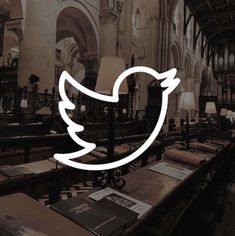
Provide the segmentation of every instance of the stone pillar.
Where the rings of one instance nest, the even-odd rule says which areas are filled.
[[[20,42],[20,50],[19,67],[18,78],[19,86],[23,87],[24,86],[29,85],[29,78],[31,74],[37,75],[40,79],[38,84],[40,92],[46,89],[51,92],[51,88],[54,86],[55,72],[55,56],[56,34],[56,12],[57,0],[49,0],[28,0],[26,3],[26,13],[24,22],[25,26],[24,35],[23,39]]]
[[[227,103],[231,103],[231,94],[232,96],[231,86],[232,86],[230,81],[230,77],[228,74],[228,80],[227,78],[228,83],[227,88]]]
[[[157,29],[158,29],[156,33],[157,38],[156,40],[157,44],[156,47],[157,55],[156,59],[157,61],[156,66],[158,71],[160,72],[164,72],[170,69],[170,59],[169,61],[170,55],[170,40],[171,24],[168,19],[164,17],[160,17],[157,22]]]
[[[125,20],[124,33],[123,31],[124,37],[124,55],[126,63],[128,63],[130,66],[131,54],[131,49],[132,31],[132,19],[133,15],[131,14],[133,10],[133,1],[125,1],[125,8],[124,6],[125,14]]]
[[[116,56],[117,54],[117,39],[118,25],[120,17],[120,13],[117,9],[113,8],[109,8],[111,9],[105,9],[101,11],[100,20],[101,18],[101,24],[100,33],[101,37],[100,50],[100,56],[101,58],[105,56]]]

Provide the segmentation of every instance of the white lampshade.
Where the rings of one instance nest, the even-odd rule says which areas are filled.
[[[227,108],[221,108],[220,116],[227,116],[227,112],[228,112]]]
[[[235,112],[232,112],[232,117],[235,118]]]
[[[195,109],[195,101],[193,92],[182,92],[180,100],[180,108],[184,110],[191,110]]]
[[[207,102],[206,104],[205,113],[210,114],[215,114],[217,112],[215,104],[215,102]]]
[[[127,114],[127,109],[124,108],[122,111],[123,114]]]
[[[227,112],[227,116],[230,117],[232,114],[232,110],[228,110]]]
[[[21,108],[28,108],[28,101],[26,99],[22,99],[20,105]]]
[[[101,61],[99,72],[97,80],[96,87],[95,91],[99,93],[106,94],[112,94],[113,88],[115,83],[117,79],[126,69],[125,63],[123,58],[117,57],[103,57]],[[119,90],[119,94],[127,94],[128,92],[127,79],[125,79],[122,83]]]
[[[80,110],[80,112],[86,112],[86,106],[85,105],[81,105]]]

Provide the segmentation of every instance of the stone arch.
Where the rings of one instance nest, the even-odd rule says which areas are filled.
[[[192,76],[193,68],[193,62],[192,58],[190,54],[186,54],[184,63],[185,73],[186,76]]]
[[[140,39],[133,35],[132,38],[131,42],[132,46],[132,54],[134,54],[137,60],[137,63],[135,64],[140,64],[143,59],[144,61],[145,57],[145,48],[144,43]]]
[[[193,89],[193,67],[192,56],[191,58],[190,54],[186,54],[184,62],[185,78],[184,84],[185,86],[185,90],[188,91],[192,91]]]
[[[194,66],[194,78],[193,76],[194,82],[194,89],[195,101],[196,111],[199,111],[199,101],[200,91],[201,75],[202,73],[200,68],[197,62]]]
[[[10,52],[10,50],[19,46],[19,41],[18,37],[14,32],[10,31],[5,31],[3,47],[3,57],[1,59],[1,64],[7,65],[8,64],[7,61],[7,57],[9,56],[7,56]]]
[[[172,22],[175,12],[178,2],[178,0],[168,0],[168,12],[167,12],[169,20],[171,20]]]
[[[64,62],[67,64],[72,64],[72,61],[75,55],[79,54],[80,51],[78,46],[76,42],[72,43],[74,44],[71,44],[69,48],[68,48],[66,53],[65,56]]]
[[[201,81],[200,86],[200,96],[207,96],[208,88],[208,79],[207,74],[205,68],[202,73]]]
[[[97,52],[97,57],[99,53],[98,49],[99,49],[100,36],[99,33],[99,15],[97,12],[97,17],[94,16],[91,11],[86,5],[87,4],[83,2],[85,1],[77,0],[60,0],[58,1],[57,10],[57,20],[59,17],[63,12],[64,11],[69,8],[71,9],[72,8],[76,9],[78,14],[77,13],[76,17],[80,16],[82,19],[86,19],[88,26],[90,30],[85,29],[83,33],[89,33],[89,39],[95,40],[95,44]],[[86,25],[82,26],[85,27],[86,27]],[[92,33],[93,35],[90,34]]]
[[[182,69],[183,68],[182,55],[182,50],[180,45],[178,41],[174,41],[172,44],[171,48],[172,58],[172,66],[173,66],[178,69]]]
[[[24,14],[23,13],[23,1],[21,0],[10,0],[6,2],[9,2],[10,14],[11,18],[23,18]]]
[[[23,6],[23,2],[26,0],[5,0],[1,1],[1,9],[4,14],[5,15],[10,18],[15,20],[11,21],[7,21],[6,24],[6,29],[8,29],[8,31],[12,31],[13,32],[17,35],[19,39],[22,39],[23,37],[23,26],[22,24],[24,16]]]

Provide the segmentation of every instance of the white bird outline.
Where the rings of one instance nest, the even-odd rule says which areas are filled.
[[[80,84],[70,76],[68,72],[64,71],[61,76],[59,82],[59,92],[62,100],[59,104],[59,111],[62,118],[68,126],[68,132],[71,138],[79,145],[84,149],[71,153],[61,154],[54,154],[54,158],[58,161],[68,166],[79,169],[83,170],[94,171],[99,171],[112,169],[117,168],[124,165],[129,163],[137,158],[147,150],[154,141],[158,135],[164,123],[165,118],[167,113],[168,103],[168,97],[171,92],[179,85],[180,79],[175,77],[178,71],[174,68],[170,70],[163,73],[159,73],[153,69],[143,66],[137,66],[126,70],[118,77],[115,83],[113,88],[113,92],[111,96],[107,95],[100,94],[90,90]],[[69,99],[65,91],[65,84],[66,80],[78,90],[84,94],[93,98],[104,102],[115,103],[119,103],[119,90],[120,86],[124,79],[131,75],[136,73],[144,73],[148,74],[152,76],[157,80],[161,80],[165,79],[161,84],[161,88],[166,88],[162,93],[162,106],[158,121],[152,133],[143,145],[137,150],[126,157],[120,160],[115,161],[110,163],[102,164],[85,164],[72,161],[72,159],[78,158],[87,154],[94,150],[96,148],[96,144],[86,142],[77,136],[76,132],[80,132],[84,131],[84,127],[73,122],[67,115],[66,110],[74,110],[75,106]]]

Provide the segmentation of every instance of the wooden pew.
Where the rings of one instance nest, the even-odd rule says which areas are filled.
[[[161,227],[162,225],[153,224],[149,225],[147,223],[154,217],[156,221],[157,213],[161,214],[161,209],[164,207],[169,206],[170,202],[184,199],[183,204],[178,202],[173,208],[176,212],[171,215],[177,214],[174,224],[170,225],[169,232],[173,230],[183,217],[187,211],[194,203],[199,195],[202,195],[211,184],[217,177],[219,173],[225,164],[230,161],[230,156],[227,155],[230,145],[229,141],[220,152],[214,155],[212,153],[210,159],[199,167],[194,169],[193,173],[189,177],[182,181],[148,170],[148,167],[140,169],[133,173],[126,175],[125,179],[127,183],[123,190],[123,193],[153,206],[151,209],[135,223],[125,231],[123,235],[135,235],[139,234],[143,235],[147,235],[147,231],[152,227]],[[33,200],[21,194],[16,194],[0,198],[0,214],[10,214],[27,224],[33,226],[37,229],[49,234],[63,235],[74,235],[80,233],[83,235],[93,235],[89,232],[78,225],[74,225],[71,221],[61,216],[60,216],[48,209],[46,212],[45,207],[41,206]],[[203,182],[204,186],[199,192],[186,196],[188,187],[194,185],[195,187],[202,184],[202,177],[206,177],[210,173],[212,177],[205,182]],[[58,218],[58,222],[65,222],[62,229],[56,225],[46,222],[44,222],[49,220],[53,222]],[[93,192],[99,190],[99,188],[82,195],[86,198]],[[48,170],[48,166],[45,165],[40,172],[42,173]],[[58,171],[63,171],[64,167],[59,167]],[[70,226],[69,231],[65,225]],[[37,168],[37,164],[33,167]],[[25,209],[25,205],[29,206]],[[32,208],[34,213],[32,215]],[[162,214],[160,217],[164,217]],[[62,230],[59,232],[56,230]]]

